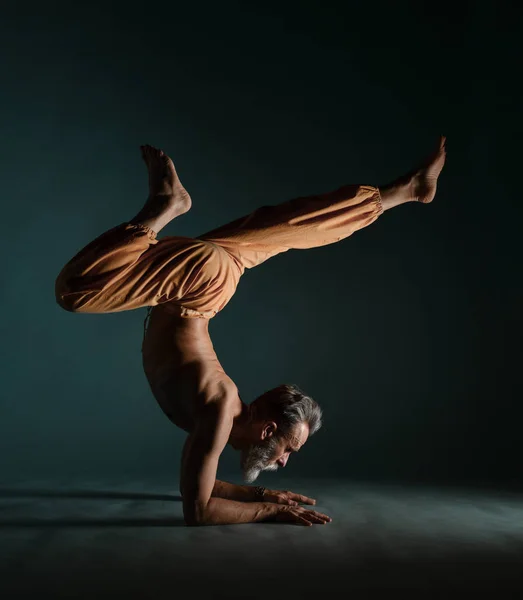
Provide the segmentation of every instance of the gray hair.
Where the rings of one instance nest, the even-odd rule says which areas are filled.
[[[281,385],[266,392],[260,396],[252,403],[255,413],[255,418],[270,419],[275,421],[280,431],[284,435],[291,433],[295,426],[301,423],[308,423],[310,436],[317,432],[322,425],[322,411],[319,405],[309,396],[304,393],[297,385]]]

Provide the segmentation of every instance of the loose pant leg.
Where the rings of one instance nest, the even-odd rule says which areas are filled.
[[[115,312],[162,304],[188,317],[211,318],[228,303],[245,268],[251,268],[280,253],[292,249],[307,249],[337,242],[375,221],[383,210],[378,189],[370,186],[351,185],[330,193],[296,199],[274,206],[265,206],[246,216],[195,239],[183,237],[166,237],[158,241],[155,232],[144,226],[124,223],[103,234],[84,248],[63,268],[56,281],[56,300],[63,308],[70,311],[96,313]]]
[[[375,187],[360,185],[347,185],[333,192],[290,200],[278,205],[261,207],[252,213],[199,237],[199,239],[212,242],[224,248],[236,261],[242,270],[255,267],[273,256],[291,249],[307,249],[331,244],[346,238],[356,231],[374,222],[383,211],[379,190]]]
[[[156,233],[146,226],[124,223],[106,232],[90,243],[68,262],[58,276],[55,286],[56,299],[59,305],[70,312],[103,313],[116,312],[176,301],[189,295],[202,268],[214,251],[210,244],[184,237],[166,237],[157,241]]]

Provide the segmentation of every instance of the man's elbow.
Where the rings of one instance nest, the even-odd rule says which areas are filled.
[[[207,513],[207,506],[192,504],[188,506],[184,504],[184,511],[183,509],[184,521],[187,527],[191,527],[202,526],[208,524]]]
[[[203,522],[199,521],[192,516],[190,517],[186,515],[184,515],[184,521],[186,526],[189,527],[194,527],[203,525]]]

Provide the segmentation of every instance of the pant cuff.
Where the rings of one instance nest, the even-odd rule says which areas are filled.
[[[137,229],[146,233],[150,240],[151,239],[155,239],[157,235],[157,231],[156,233],[153,229],[140,223],[135,223],[129,222],[125,224],[127,229]]]

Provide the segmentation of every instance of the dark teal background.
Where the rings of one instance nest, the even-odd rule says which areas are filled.
[[[169,423],[155,403],[142,372],[140,347],[145,310],[108,315],[76,315],[63,312],[54,301],[54,277],[74,253],[103,231],[134,216],[147,196],[146,170],[138,146],[147,142],[169,152],[193,200],[192,211],[167,227],[162,234],[195,236],[264,205],[333,189],[345,183],[383,184],[415,166],[434,146],[440,133],[448,136],[448,157],[436,200],[431,206],[407,205],[386,213],[377,223],[341,243],[318,249],[286,253],[245,274],[234,299],[210,325],[214,343],[224,366],[248,402],[267,389],[283,382],[297,383],[325,408],[325,426],[288,465],[294,475],[508,485],[520,483],[521,429],[521,164],[521,10],[507,1],[436,4],[429,2],[286,3],[278,8],[248,3],[160,3],[107,7],[53,3],[39,8],[3,4],[0,22],[2,236],[0,464],[4,476],[133,475],[177,475],[184,434]],[[219,474],[236,479],[238,456],[228,448]],[[284,480],[285,470],[265,481]]]

